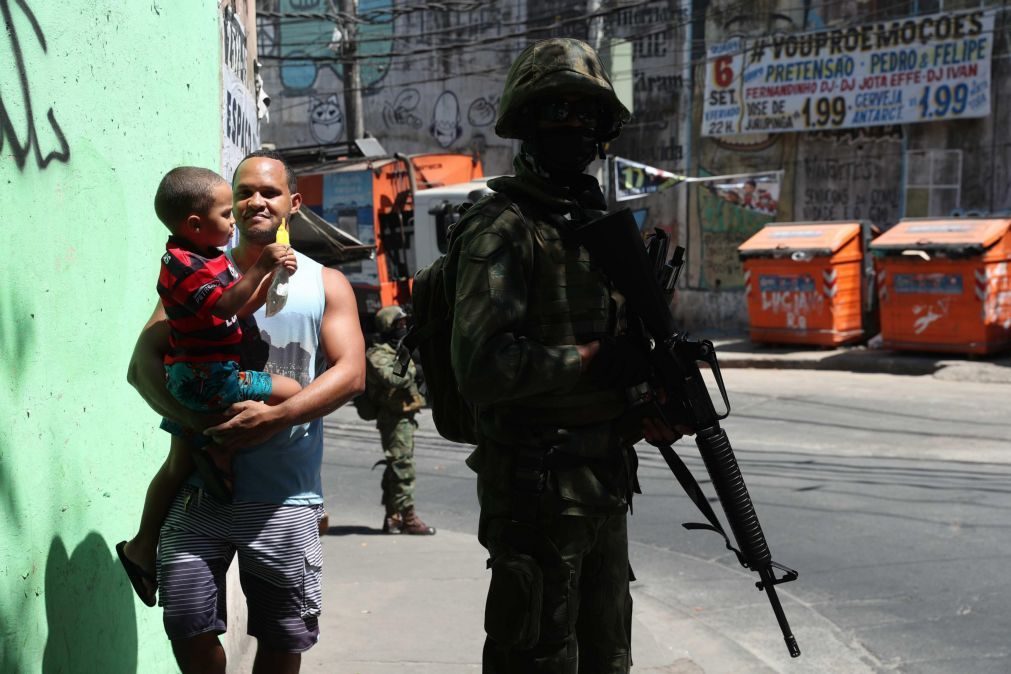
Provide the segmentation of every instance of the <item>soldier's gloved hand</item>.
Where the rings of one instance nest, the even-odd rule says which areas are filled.
[[[651,368],[646,349],[626,334],[616,337],[606,337],[601,339],[599,349],[588,365],[588,374],[593,380],[603,385],[627,387],[636,385],[648,380],[651,374]]]

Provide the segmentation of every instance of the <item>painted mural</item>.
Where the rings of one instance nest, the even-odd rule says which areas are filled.
[[[389,152],[461,151],[482,154],[503,172],[511,165],[512,144],[496,139],[491,131],[506,69],[523,45],[519,40],[526,15],[526,2],[511,0],[465,10],[434,8],[412,12],[406,3],[389,0],[362,0],[359,4],[354,57],[359,61],[365,132],[374,135]],[[328,13],[330,4],[324,0],[279,0],[258,16],[259,51],[263,58],[265,86],[280,94],[262,131],[264,138],[281,148],[346,141],[343,59],[348,58],[340,27]]]

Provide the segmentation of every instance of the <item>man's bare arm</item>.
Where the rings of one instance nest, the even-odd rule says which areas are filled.
[[[190,427],[199,427],[199,423],[192,412],[179,403],[165,388],[165,373],[163,358],[169,347],[169,327],[162,303],[159,301],[139,336],[128,367],[127,380],[155,412]]]
[[[353,291],[344,276],[335,270],[324,268],[322,273],[326,301],[320,328],[320,346],[331,365],[328,369],[293,397],[276,406],[267,406],[261,403],[245,401],[232,405],[226,413],[234,415],[229,420],[205,431],[227,447],[244,447],[260,442],[267,436],[294,425],[308,422],[328,414],[362,391],[365,385],[365,348],[357,313],[357,307]]]

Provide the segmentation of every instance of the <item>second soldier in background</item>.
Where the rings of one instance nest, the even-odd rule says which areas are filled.
[[[414,457],[414,432],[417,427],[415,415],[426,404],[417,386],[415,364],[411,362],[403,376],[398,375],[398,346],[407,331],[407,315],[400,306],[389,306],[376,313],[375,324],[380,338],[366,353],[366,394],[376,408],[376,426],[380,433],[385,458],[379,463],[385,465],[382,481],[382,502],[385,508],[383,532],[422,535],[432,535],[437,531],[423,522],[415,511],[414,502],[415,470]]]

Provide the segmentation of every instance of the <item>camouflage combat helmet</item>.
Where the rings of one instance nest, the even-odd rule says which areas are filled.
[[[597,133],[600,142],[616,138],[622,125],[630,119],[630,113],[619,100],[596,52],[586,43],[572,38],[553,38],[538,42],[526,48],[515,61],[508,72],[495,129],[499,137],[523,139],[526,135],[524,108],[530,102],[547,95],[576,94],[597,98],[608,116]]]
[[[406,313],[400,306],[392,305],[381,309],[376,313],[375,320],[376,329],[381,334],[387,334],[393,332],[395,324],[398,320],[408,317]]]

